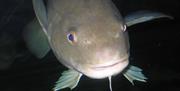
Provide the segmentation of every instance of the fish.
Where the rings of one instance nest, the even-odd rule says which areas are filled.
[[[134,80],[145,82],[148,78],[142,73],[142,69],[136,66],[129,64],[129,59],[130,55],[129,53],[130,47],[127,28],[134,25],[145,22],[160,18],[173,18],[170,16],[159,12],[143,11],[139,11],[123,17],[111,0],[45,0],[47,1],[39,0],[32,0],[35,13],[36,17],[25,29],[24,36],[27,46],[30,50],[33,53],[39,58],[43,58],[51,49],[59,62],[69,69],[63,72],[62,75],[55,84],[54,91],[57,91],[66,88],[74,89],[78,84],[80,80],[83,75],[93,79],[101,79],[108,78],[109,82],[110,90],[112,91],[111,82],[111,77],[117,75],[121,73],[134,85]]]

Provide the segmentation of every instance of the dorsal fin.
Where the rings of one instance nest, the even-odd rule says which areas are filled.
[[[172,19],[174,18],[170,16],[159,12],[145,11],[146,10],[142,11],[138,11],[133,13],[126,16],[125,15],[125,20],[127,27],[137,24],[149,21],[156,19],[163,18],[167,18]]]

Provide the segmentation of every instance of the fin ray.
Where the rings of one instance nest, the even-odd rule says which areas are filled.
[[[134,85],[133,81],[135,80],[143,82],[146,82],[146,79],[149,79],[142,73],[142,69],[139,68],[135,66],[131,66],[122,74]]]
[[[56,83],[55,88],[54,86],[54,91],[56,91],[64,88],[68,88],[72,89],[76,87],[82,75],[82,74],[73,70],[69,69],[68,71],[64,71],[62,74],[62,75],[58,80]]]

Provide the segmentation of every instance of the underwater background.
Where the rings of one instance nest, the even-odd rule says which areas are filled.
[[[140,24],[130,27],[128,27],[131,47],[130,54],[130,63],[139,67],[143,69],[143,73],[149,78],[146,83],[139,82],[135,82],[134,86],[124,77],[120,74],[112,78],[112,85],[113,91],[154,91],[152,90],[161,91],[180,91],[180,0],[113,0],[113,1],[120,11],[123,16],[124,16],[130,13],[142,10],[159,11],[175,18],[172,20],[163,18]],[[1,0],[0,3],[0,91],[51,91],[55,83],[60,76],[63,71],[67,69],[59,63],[51,51],[45,58],[41,59],[36,58],[26,47],[25,43],[22,36],[22,31],[25,25],[26,25],[35,17],[34,12],[32,6],[31,0]],[[109,84],[108,79],[104,79],[100,80],[93,79],[83,76],[78,85],[73,91],[109,91]],[[70,91],[70,89],[64,89],[60,91]]]

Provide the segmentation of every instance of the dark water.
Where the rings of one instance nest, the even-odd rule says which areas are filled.
[[[135,86],[133,86],[121,75],[116,76],[112,78],[113,91],[151,91],[155,90],[160,91],[180,91],[180,69],[179,65],[180,57],[180,27],[180,1],[178,0],[113,0],[121,12],[123,16],[127,15],[128,13],[137,11],[138,10],[146,10],[159,11],[174,17],[174,20],[165,19],[161,19],[155,20],[151,22],[136,25],[128,28],[131,46],[131,64],[136,65],[144,69],[144,74],[149,78],[147,83],[135,82]],[[58,78],[63,70],[67,69],[59,63],[51,51],[44,59],[38,59],[31,54],[27,49],[22,38],[22,31],[24,26],[30,21],[34,18],[34,14],[31,3],[31,0],[1,0],[0,3],[0,62],[1,60],[0,69],[0,91],[51,91],[55,82]],[[99,80],[95,80],[83,77],[77,87],[72,91],[109,91],[108,79]],[[65,89],[61,91],[70,91],[69,89]]]

